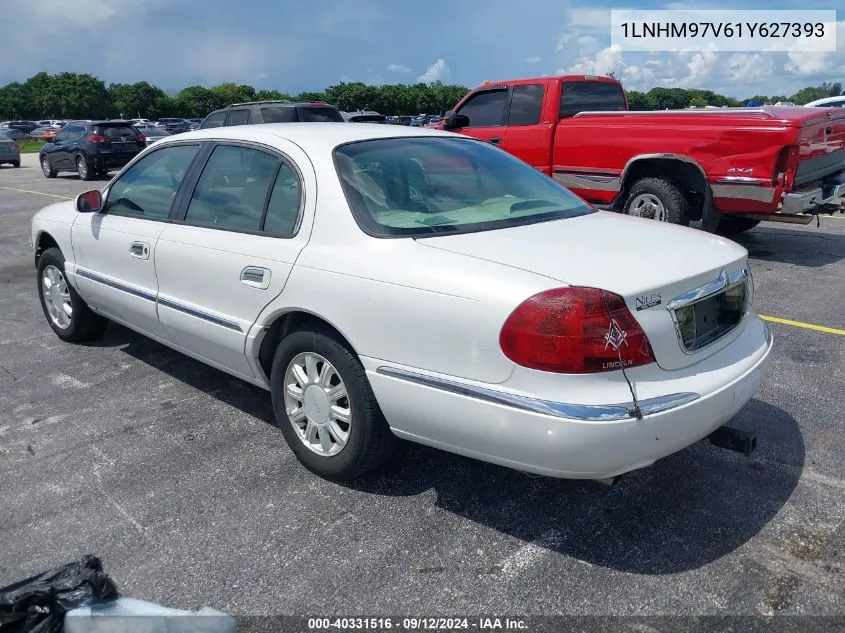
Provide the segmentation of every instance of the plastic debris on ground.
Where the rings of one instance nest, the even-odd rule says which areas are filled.
[[[121,597],[113,580],[104,571],[98,557],[88,555],[77,561],[0,588],[0,633],[233,633],[238,629],[235,619],[211,608],[189,611],[169,608],[134,598]]]

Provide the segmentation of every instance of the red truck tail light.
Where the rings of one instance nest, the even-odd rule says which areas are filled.
[[[780,152],[777,159],[772,179],[772,184],[776,185],[780,184],[788,187],[791,183],[797,168],[799,155],[799,145],[785,146]]]
[[[646,335],[626,306],[623,297],[601,289],[581,287],[553,289],[532,296],[517,307],[507,319],[500,333],[500,346],[504,354],[516,364],[533,369],[558,373],[589,374],[634,367],[655,362],[653,351]]]
[[[88,142],[95,143],[99,143],[106,142],[107,138],[104,136],[99,135],[95,134],[92,134],[87,137]]]
[[[140,142],[146,142],[146,136],[142,133],[139,132],[138,135],[138,139],[136,139]]]

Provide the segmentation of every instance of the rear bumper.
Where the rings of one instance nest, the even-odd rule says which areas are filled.
[[[647,466],[704,438],[733,417],[749,401],[767,373],[773,339],[767,327],[758,317],[751,317],[739,339],[701,363],[700,374],[657,370],[650,384],[640,383],[645,393],[640,403],[645,415],[640,421],[624,411],[628,404],[582,406],[566,403],[548,403],[534,399],[534,407],[507,398],[513,397],[499,386],[488,390],[504,396],[503,401],[478,394],[477,385],[463,384],[464,390],[391,373],[384,362],[366,359],[367,373],[379,403],[394,432],[400,437],[460,454],[523,471],[560,478],[595,479],[610,477]],[[596,410],[604,409],[608,417],[597,419]]]
[[[826,181],[820,186],[787,194],[783,199],[781,213],[787,215],[792,215],[802,213],[811,213],[828,210],[829,207],[835,208],[845,206],[845,171],[837,176]]]
[[[124,153],[124,152],[112,154],[108,153],[99,153],[91,155],[91,161],[95,169],[116,168],[122,168],[132,160],[140,151],[133,153]]]
[[[0,161],[4,162],[9,161],[20,161],[20,154],[19,150],[7,151],[0,150]]]

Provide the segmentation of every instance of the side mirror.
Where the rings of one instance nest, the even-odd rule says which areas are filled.
[[[75,206],[77,211],[81,213],[91,213],[101,211],[103,206],[103,198],[101,192],[98,190],[91,190],[78,195],[75,200]]]
[[[458,114],[452,110],[446,112],[444,119],[444,130],[457,129],[465,127],[469,125],[469,117]]]

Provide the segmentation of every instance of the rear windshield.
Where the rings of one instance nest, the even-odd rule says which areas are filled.
[[[297,106],[297,110],[300,122],[344,122],[343,117],[337,109],[328,107],[321,107]]]
[[[111,141],[133,141],[138,139],[138,132],[132,125],[99,125],[94,127],[94,133],[105,137]]]
[[[588,81],[579,81],[575,82],[564,82],[562,86],[560,113],[560,119],[585,111],[622,111],[626,109],[624,95],[621,85],[616,83]]]
[[[342,145],[335,150],[335,164],[347,201],[358,223],[365,232],[378,237],[423,237],[441,234],[482,231],[574,217],[595,211],[582,200],[531,166],[488,144],[474,140],[430,137],[412,138],[376,139]]]

